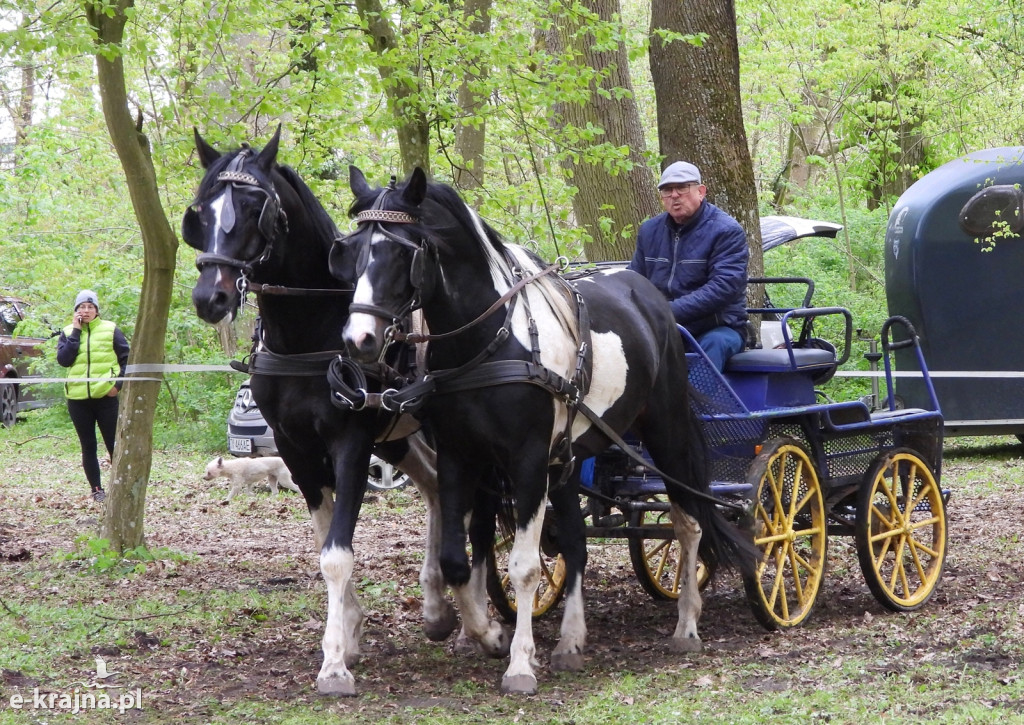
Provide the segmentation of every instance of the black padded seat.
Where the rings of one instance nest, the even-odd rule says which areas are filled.
[[[885,409],[871,412],[871,420],[875,421],[897,419],[903,417],[919,416],[933,412],[918,408],[902,408],[904,409],[890,410]]]
[[[810,372],[825,370],[836,367],[836,357],[833,351],[814,348],[793,348],[792,360],[787,349],[752,349],[741,352],[733,356],[727,361],[725,371],[732,373],[776,373],[797,371]]]

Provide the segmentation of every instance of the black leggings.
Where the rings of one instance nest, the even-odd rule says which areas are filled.
[[[82,451],[82,465],[87,479],[92,490],[101,488],[101,476],[97,453],[98,446],[96,428],[98,426],[107,450],[112,457],[113,453],[118,412],[118,396],[81,400],[67,399],[67,405],[69,414],[79,438]]]

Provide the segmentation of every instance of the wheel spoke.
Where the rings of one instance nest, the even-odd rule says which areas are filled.
[[[796,462],[796,467],[794,472],[793,485],[793,493],[795,494],[799,492],[800,483],[803,479],[803,461],[798,458]],[[787,522],[792,528],[792,523],[795,519],[798,509],[795,495],[791,495],[789,502],[789,510],[787,513]]]
[[[919,555],[919,548],[913,538],[908,538],[908,549],[919,579],[923,584],[929,580],[925,570],[925,566]]]
[[[648,553],[647,558],[649,562],[658,562],[653,572],[658,580],[663,574],[669,558],[670,550],[670,542],[666,540],[660,541],[651,548]]]
[[[801,560],[796,551],[795,547],[789,545],[789,561],[792,573],[792,577],[795,595],[797,603],[803,602],[804,598],[803,589],[803,582],[799,574]]]

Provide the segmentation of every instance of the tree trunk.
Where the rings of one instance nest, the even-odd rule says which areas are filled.
[[[129,363],[158,363],[164,360],[165,340],[178,242],[162,207],[147,138],[141,132],[141,120],[135,125],[129,110],[121,51],[127,15],[133,4],[132,0],[119,0],[114,4],[85,2],[85,10],[90,24],[95,31],[97,76],[103,112],[110,136],[124,171],[130,196],[144,244],[144,274]],[[160,382],[128,380],[120,393],[120,408],[111,479],[101,532],[115,550],[124,551],[144,544],[143,524],[146,492],[152,461],[152,433]]]
[[[386,57],[387,52],[396,46],[396,36],[394,28],[385,15],[379,0],[356,0],[355,4],[360,17],[366,25],[366,32],[370,47],[378,56],[378,72],[382,80],[389,108],[395,120],[404,174],[420,166],[430,177],[429,126],[426,116],[413,105],[419,89],[410,87],[404,83],[393,79],[394,71]]]
[[[911,89],[903,86],[893,88],[887,84],[881,84],[871,90],[872,103],[867,114],[868,147],[875,166],[865,185],[869,195],[867,202],[868,209],[887,208],[919,177],[926,162],[926,139],[922,131],[922,117],[917,108],[918,104]],[[910,79],[924,77],[924,71],[913,67],[909,74]]]
[[[643,130],[633,92],[626,49],[621,42],[608,50],[598,50],[594,32],[586,23],[565,20],[549,31],[547,41],[552,52],[559,55],[571,50],[581,65],[597,71],[597,81],[591,83],[586,103],[566,103],[555,106],[556,124],[569,131],[594,127],[604,130],[595,141],[628,151],[627,166],[612,174],[600,160],[588,160],[582,147],[562,163],[569,182],[577,189],[573,199],[573,208],[577,223],[586,229],[592,240],[585,250],[589,261],[631,259],[635,247],[637,231],[641,222],[661,211],[655,184],[645,159],[646,146]],[[621,14],[619,0],[584,0],[583,7],[597,15],[602,23],[610,23]]]
[[[757,192],[743,121],[740,95],[737,29],[733,0],[652,0],[650,61],[656,97],[660,150],[667,164],[677,160],[688,160],[699,167],[708,190],[708,199],[735,217],[746,231],[750,250],[749,276],[761,276],[763,271]],[[652,32],[656,29],[664,29],[688,35],[706,33],[708,37],[700,48],[681,41],[665,44]]]
[[[460,86],[458,100],[462,118],[456,129],[455,151],[461,165],[455,169],[453,176],[454,186],[463,191],[476,189],[483,186],[485,166],[484,154],[486,135],[486,116],[482,113],[487,103],[487,95],[479,93],[474,86],[480,81],[486,80],[489,72],[486,64],[481,63],[479,72],[475,74],[467,70]],[[471,34],[483,37],[489,33],[491,24],[490,18],[491,0],[465,0],[464,18]]]
[[[16,132],[16,146],[21,147],[27,140],[29,131],[32,125],[32,113],[34,106],[36,76],[35,66],[28,62],[21,66],[21,92],[18,113],[11,113]]]

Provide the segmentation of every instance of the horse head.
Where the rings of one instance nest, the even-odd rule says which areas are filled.
[[[281,200],[273,180],[281,129],[279,125],[273,139],[259,152],[245,145],[236,151],[220,154],[195,131],[195,143],[201,164],[206,171],[194,200],[185,213],[182,224],[182,239],[200,252],[195,262],[201,273],[191,295],[199,318],[213,324],[227,316],[234,317],[240,306],[246,277],[253,268],[270,258],[275,242],[287,235],[287,216],[281,206]]]
[[[425,223],[437,220],[440,208],[428,199],[428,183],[424,172],[417,167],[408,180],[396,186],[394,178],[387,187],[372,188],[358,168],[351,166],[350,184],[355,200],[349,212],[357,226],[356,231],[338,240],[330,254],[330,270],[336,278],[355,285],[355,293],[343,334],[346,346],[353,357],[366,361],[379,357],[396,326],[400,326],[411,311],[420,308],[433,293],[437,275],[437,245],[427,236]]]

